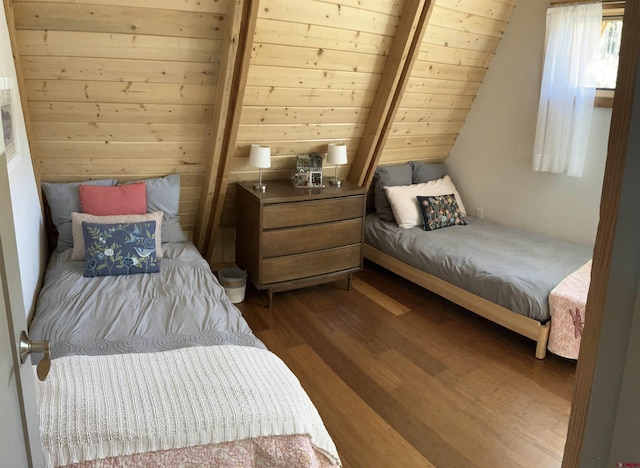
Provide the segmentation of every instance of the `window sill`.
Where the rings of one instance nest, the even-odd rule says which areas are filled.
[[[615,91],[608,89],[597,89],[594,104],[595,107],[608,108],[612,108],[613,106],[614,95]]]

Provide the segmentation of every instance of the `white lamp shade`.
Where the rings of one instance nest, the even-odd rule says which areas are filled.
[[[328,144],[327,161],[328,164],[342,165],[348,163],[347,156],[347,149],[345,144]]]
[[[249,164],[255,167],[260,168],[267,168],[271,167],[271,151],[269,146],[265,146],[257,144],[252,144],[251,147],[249,160]]]

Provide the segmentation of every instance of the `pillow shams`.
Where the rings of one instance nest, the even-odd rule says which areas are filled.
[[[58,233],[57,245],[56,250],[60,252],[73,247],[72,224],[71,213],[80,211],[79,185],[108,186],[114,186],[117,182],[114,178],[81,182],[64,183],[42,182],[41,185],[51,212],[52,221],[55,226]]]
[[[148,179],[139,182],[144,182],[146,186],[147,205],[145,210],[148,212],[163,211],[164,215],[161,229],[162,235],[162,242],[185,242],[187,238],[182,229],[180,223],[180,217],[178,216],[180,195],[180,174],[171,174],[164,177]],[[136,183],[137,182],[129,182],[125,185]]]
[[[374,203],[377,216],[384,221],[394,221],[394,214],[384,189],[387,186],[399,186],[410,185],[412,182],[412,166],[407,163],[394,165],[378,166],[375,173],[374,190]]]
[[[418,226],[423,227],[423,221],[416,196],[433,196],[454,194],[460,210],[463,216],[466,216],[466,212],[460,196],[448,175],[442,178],[422,184],[390,187],[383,187],[391,206],[398,226],[406,229]]]
[[[424,183],[444,177],[447,173],[446,167],[444,163],[431,163],[420,161],[412,161],[409,163],[412,167],[412,184]]]
[[[105,187],[86,185],[82,184],[78,187],[82,212],[98,216],[123,215],[143,214],[147,213],[147,202],[146,185],[142,182],[134,184]]]
[[[423,219],[424,227],[422,228],[426,231],[430,231],[454,225],[468,225],[460,210],[454,194],[431,196],[417,196],[417,199]]]
[[[84,273],[85,277],[126,275],[144,273],[155,273],[159,271],[159,265],[156,255],[156,244],[155,233],[157,229],[157,221],[150,221],[133,223],[113,224],[89,223],[83,220],[82,225],[83,238],[85,247],[85,266]]]
[[[161,246],[161,230],[160,230],[163,214],[162,211],[140,215],[125,215],[103,216],[96,216],[84,213],[71,213],[73,232],[73,250],[71,260],[81,260],[85,258],[85,248],[83,231],[82,226],[82,222],[108,224],[120,224],[156,221],[154,238],[157,258],[162,258],[163,254]]]

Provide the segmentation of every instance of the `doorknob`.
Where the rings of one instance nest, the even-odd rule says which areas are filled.
[[[20,337],[20,341],[19,345],[21,362],[24,363],[29,355],[32,353],[43,353],[44,355],[38,364],[36,369],[39,380],[44,381],[49,373],[51,363],[49,347],[49,342],[45,340],[41,341],[33,341],[29,339],[26,331],[22,331]]]

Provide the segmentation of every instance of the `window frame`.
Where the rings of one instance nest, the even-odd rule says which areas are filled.
[[[596,88],[594,106],[604,108],[612,108],[615,94],[615,89],[603,88]],[[606,20],[618,19],[623,20],[624,12],[624,6],[621,7],[617,5],[608,8],[606,3],[603,3],[603,21]]]

